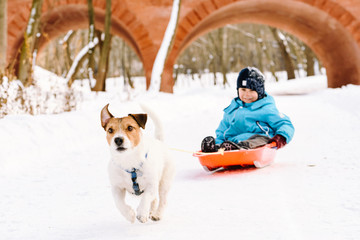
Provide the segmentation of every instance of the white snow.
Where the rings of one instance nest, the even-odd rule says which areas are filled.
[[[36,8],[32,8],[30,15],[29,21],[27,27],[26,34],[29,35],[33,32],[32,31],[33,25],[36,20],[35,21],[35,16],[37,12],[37,9]]]
[[[360,108],[360,86],[349,85],[338,89],[326,89],[326,77],[319,77],[267,84],[268,93],[273,93],[279,109],[291,118],[296,129],[293,141],[283,149],[278,150],[274,165],[261,169],[246,169],[210,174],[204,171],[196,158],[190,153],[199,149],[201,140],[206,136],[213,135],[222,116],[222,111],[236,94],[234,87],[235,73],[229,76],[233,88],[211,87],[210,75],[195,81],[183,77],[178,79],[174,94],[145,94],[144,79],[136,79],[137,89],[133,94],[123,92],[116,79],[109,79],[108,92],[96,94],[84,90],[84,101],[77,111],[53,115],[11,115],[0,120],[0,239],[82,240],[143,239],[205,239],[209,240],[228,239],[302,239],[306,240],[317,239],[360,239]],[[110,111],[117,116],[123,116],[130,112],[140,112],[139,102],[145,102],[161,116],[164,125],[167,145],[182,151],[172,151],[177,167],[177,174],[169,196],[168,206],[163,220],[144,224],[127,222],[115,207],[111,194],[107,174],[107,163],[110,157],[105,137],[105,133],[100,124],[100,110],[105,104],[110,103]],[[147,126],[147,134],[155,133],[151,119]],[[129,201],[136,207],[136,199],[129,197]],[[44,75],[37,71],[38,76],[45,82]]]
[[[61,45],[67,42],[72,34],[73,34],[74,30],[69,30],[65,35],[59,42],[60,45],[61,43]]]

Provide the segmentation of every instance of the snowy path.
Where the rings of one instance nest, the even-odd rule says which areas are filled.
[[[108,182],[106,168],[109,155],[103,132],[99,120],[99,111],[109,101],[110,109],[116,116],[139,110],[136,102],[121,103],[104,95],[94,99],[89,98],[78,112],[46,116],[11,116],[0,120],[0,239],[72,239],[76,240],[85,239],[208,239],[360,239],[360,125],[360,87],[351,86],[341,89],[330,89],[306,95],[275,96],[279,109],[291,117],[296,129],[293,142],[278,152],[274,165],[258,170],[250,169],[216,173],[211,175],[203,170],[197,160],[188,153],[173,151],[177,166],[177,175],[171,191],[168,207],[163,221],[131,224],[124,219],[114,206]],[[163,94],[155,98],[143,97],[138,101],[145,101],[157,110],[162,117],[165,126],[167,142],[171,147],[193,151],[198,149],[202,138],[213,134],[222,115],[222,109],[229,103],[234,90],[196,89],[173,95]],[[128,200],[135,204],[135,200],[131,196]],[[150,121],[148,130],[152,130]]]

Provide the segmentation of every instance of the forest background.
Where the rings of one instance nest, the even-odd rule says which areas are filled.
[[[68,88],[61,94],[55,91],[45,94],[54,97],[64,96],[64,111],[69,111],[75,108],[77,99],[72,86],[75,81],[86,80],[89,87],[92,91],[106,91],[106,78],[114,78],[119,77],[119,81],[130,88],[135,88],[134,79],[144,75],[142,64],[138,57],[125,41],[116,36],[112,36],[110,32],[111,24],[111,0],[106,0],[106,7],[105,28],[104,32],[96,29],[94,22],[94,10],[92,0],[88,0],[89,25],[88,29],[74,29],[53,40],[49,41],[45,49],[38,53],[38,38],[43,34],[40,19],[43,0],[33,0],[31,14],[24,37],[24,41],[19,51],[19,64],[5,64],[6,42],[6,9],[7,0],[0,0],[0,54],[0,97],[0,117],[10,114],[9,107],[11,97],[21,105],[26,112],[34,114],[42,111],[36,111],[30,102],[29,96],[33,96],[33,89],[30,94],[28,88],[36,88],[37,95],[41,95],[42,90],[37,87],[33,77],[34,67],[39,66],[65,78]],[[295,37],[281,30],[270,26],[247,23],[230,25],[212,31],[195,40],[178,58],[173,71],[175,85],[178,74],[185,74],[195,79],[194,75],[213,74],[214,78],[214,85],[216,85],[220,76],[223,86],[228,85],[227,73],[238,72],[245,66],[255,66],[263,72],[270,72],[272,80],[278,81],[280,72],[286,72],[286,78],[290,80],[300,77],[311,76],[320,71],[322,67],[316,56],[308,46]]]

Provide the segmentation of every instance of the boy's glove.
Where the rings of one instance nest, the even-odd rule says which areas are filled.
[[[286,145],[286,141],[285,137],[282,137],[284,136],[277,134],[279,135],[276,135],[268,141],[268,143],[275,142],[278,149],[279,149],[285,146]]]

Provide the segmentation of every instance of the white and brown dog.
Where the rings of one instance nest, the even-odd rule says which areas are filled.
[[[158,118],[148,109],[146,109],[154,122],[157,139],[148,136],[144,134],[141,128],[145,129],[145,125],[147,121],[147,114],[129,114],[128,116],[120,118],[115,118],[108,110],[108,104],[101,110],[101,124],[107,134],[106,138],[110,148],[111,158],[108,168],[110,181],[112,187],[112,191],[116,206],[125,218],[133,223],[136,217],[140,222],[144,223],[150,218],[155,221],[160,220],[162,216],[166,202],[168,192],[175,173],[175,168],[167,147],[162,141],[162,128]],[[136,213],[125,201],[126,191],[132,194],[139,195],[141,199]],[[142,106],[143,110],[146,107]]]

